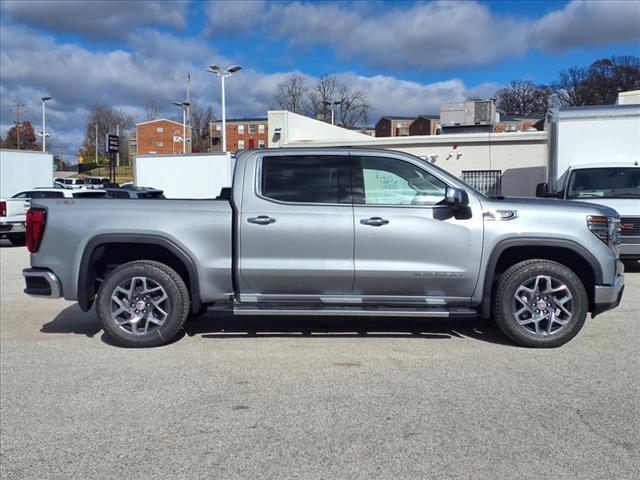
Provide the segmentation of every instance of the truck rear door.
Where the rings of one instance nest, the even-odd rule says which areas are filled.
[[[353,256],[354,230],[350,188],[349,157],[345,155],[307,155],[271,152],[259,156],[253,168],[247,168],[244,175],[244,189],[239,221],[239,263],[241,299],[247,301],[283,301],[318,300],[325,295],[349,295],[352,290],[354,275]]]

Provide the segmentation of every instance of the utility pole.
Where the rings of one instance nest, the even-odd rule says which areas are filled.
[[[120,164],[120,158],[119,149],[116,155],[116,164],[119,168]],[[118,137],[119,140],[119,124],[117,124],[116,127],[116,134]]]
[[[187,120],[189,125],[191,125],[191,121],[190,106],[191,102],[190,101],[190,73],[187,74],[186,89],[186,103],[189,105],[187,113]]]
[[[95,161],[97,165],[98,163],[98,125],[96,122],[95,129]]]

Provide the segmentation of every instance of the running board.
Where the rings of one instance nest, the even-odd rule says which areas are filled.
[[[455,307],[446,309],[441,307],[437,308],[429,307],[414,308],[408,307],[340,306],[330,306],[326,307],[318,306],[309,307],[295,306],[269,305],[236,305],[233,309],[234,315],[271,315],[278,316],[282,315],[295,316],[370,316],[393,317],[471,317],[479,315],[475,309]]]

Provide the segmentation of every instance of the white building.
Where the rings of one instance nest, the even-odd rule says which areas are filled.
[[[480,187],[499,182],[502,188],[488,188],[494,193],[500,191],[503,195],[522,196],[534,196],[536,184],[545,181],[547,164],[547,133],[543,131],[529,132],[460,134],[447,134],[431,136],[382,137],[376,138],[286,111],[270,111],[268,115],[269,125],[269,147],[327,146],[350,146],[380,148],[404,151],[421,157]]]

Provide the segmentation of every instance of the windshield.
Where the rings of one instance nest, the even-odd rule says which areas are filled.
[[[572,199],[601,198],[640,198],[640,168],[602,168],[582,169],[573,171],[571,175],[567,191],[567,198]]]

